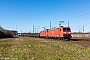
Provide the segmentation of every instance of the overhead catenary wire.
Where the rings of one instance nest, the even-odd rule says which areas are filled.
[[[71,17],[71,18],[68,18],[71,19],[73,17],[70,16],[75,15],[79,13],[82,13],[84,11],[90,9],[90,7],[89,7],[87,8],[86,8],[82,10],[77,12],[65,17],[63,18]],[[67,20],[68,20],[68,19],[64,19]],[[81,14],[81,15],[82,15],[83,14]]]
[[[81,22],[86,20],[90,19],[90,18],[85,19],[76,21],[77,20],[73,20],[74,19],[85,16],[90,14],[90,12],[84,14],[82,14],[78,16],[72,18],[67,20],[71,20],[72,19],[73,21],[73,23]],[[80,23],[80,25],[83,25],[84,26],[88,24],[84,23]],[[89,24],[90,24],[90,23],[89,22]]]
[[[64,21],[68,21],[72,23],[73,22],[73,23],[76,23],[77,20],[80,21],[80,20],[77,19],[77,20],[74,20],[74,19],[79,18],[84,16],[90,15],[90,12],[82,14],[83,11],[90,9],[90,7],[87,8],[82,10],[76,13],[75,14],[77,14],[77,13],[81,13],[80,15],[73,17],[64,20]],[[72,15],[69,15],[69,16],[72,16]],[[73,20],[73,21],[70,21],[70,20]],[[74,15],[74,14],[73,14]],[[84,19],[85,20],[85,19]]]
[[[90,14],[90,11],[89,13],[84,14],[71,18],[66,20],[69,20],[77,18]]]

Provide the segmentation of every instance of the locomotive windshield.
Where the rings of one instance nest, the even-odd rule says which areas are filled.
[[[70,31],[70,28],[63,28],[63,31]]]
[[[70,28],[67,28],[67,31],[70,31]]]

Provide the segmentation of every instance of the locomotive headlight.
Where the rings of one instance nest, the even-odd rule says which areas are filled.
[[[63,33],[66,34],[66,32]]]
[[[67,32],[70,34],[71,34],[71,32]]]

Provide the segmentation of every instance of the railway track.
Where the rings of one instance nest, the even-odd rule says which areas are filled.
[[[80,37],[74,37],[70,39],[72,40],[76,41],[74,40],[79,41],[83,41],[81,40],[85,41],[89,41],[90,39],[90,38],[86,38],[82,37],[84,38]]]
[[[90,48],[90,38],[71,38],[70,41],[66,40],[64,40],[52,39],[42,38],[45,39],[49,40],[60,41],[58,42],[62,41],[67,43],[71,43],[76,44],[83,46],[88,47]]]

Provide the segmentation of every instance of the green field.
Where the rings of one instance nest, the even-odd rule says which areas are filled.
[[[15,60],[14,58],[16,58],[16,60],[86,60],[90,60],[90,48],[86,47],[83,47],[79,45],[77,45],[70,43],[66,43],[62,41],[60,42],[61,41],[49,40],[37,38],[25,37],[20,37],[18,38],[12,38],[4,39],[0,39],[0,60],[3,59],[11,60]]]

